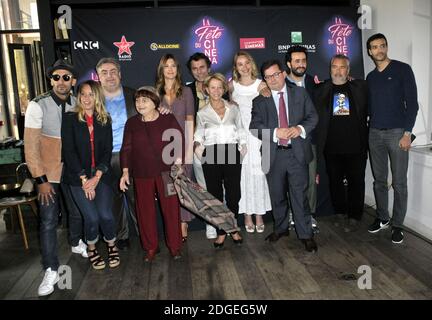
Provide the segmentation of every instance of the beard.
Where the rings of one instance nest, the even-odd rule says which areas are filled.
[[[347,77],[340,75],[331,75],[332,80],[333,84],[340,85],[342,85],[346,83],[347,81]]]
[[[291,70],[294,75],[298,77],[300,77],[304,76],[304,75],[306,72],[306,68],[295,68],[297,69],[293,69]],[[300,70],[302,71],[299,71]]]

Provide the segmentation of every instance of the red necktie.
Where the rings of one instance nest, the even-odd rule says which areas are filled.
[[[277,93],[280,95],[279,102],[279,127],[282,128],[288,128],[288,119],[286,111],[286,107],[284,99],[284,93],[282,92]],[[279,144],[282,145],[288,145],[288,140],[286,139],[279,139]]]

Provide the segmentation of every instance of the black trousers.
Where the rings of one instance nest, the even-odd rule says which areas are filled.
[[[365,188],[365,171],[367,159],[366,153],[358,153],[354,154],[325,154],[327,172],[329,180],[329,185],[332,202],[336,214],[347,214],[349,218],[360,220],[362,216],[364,208]],[[345,186],[344,181],[346,178],[347,186]]]
[[[238,217],[239,205],[241,194],[240,184],[241,174],[241,157],[236,144],[226,144],[222,145],[217,145],[207,146],[203,154],[202,160],[202,167],[205,179],[207,190],[209,192],[219,200],[224,203],[224,189],[225,191],[225,202],[228,208]],[[222,235],[227,234],[223,229],[217,229],[218,235]]]

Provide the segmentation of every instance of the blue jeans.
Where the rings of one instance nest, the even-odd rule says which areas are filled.
[[[72,197],[70,187],[70,186],[61,182],[61,189],[62,199],[64,203],[60,210],[66,210],[66,213],[63,213],[63,216],[67,216],[68,224],[68,234],[69,244],[72,246],[78,246],[80,239],[84,239],[83,223],[83,219],[81,214],[75,202]]]
[[[389,220],[388,199],[388,164],[389,158],[392,177],[392,185],[394,192],[394,198],[392,222],[393,227],[401,227],[404,221],[407,209],[407,199],[408,195],[407,188],[407,172],[408,168],[409,152],[402,150],[399,146],[399,142],[404,133],[404,128],[382,130],[371,128],[369,135],[369,145],[371,166],[374,178],[374,190],[377,207],[377,214],[379,219],[385,221]]]
[[[44,269],[50,268],[53,270],[57,270],[59,266],[59,262],[57,252],[57,228],[59,221],[61,195],[64,191],[68,191],[66,185],[57,183],[51,183],[55,193],[53,196],[54,202],[50,201],[48,205],[42,205],[41,203],[39,208],[40,214],[40,238],[42,258],[42,262]],[[71,243],[74,243],[77,237],[78,241],[82,234],[82,218],[78,210],[72,210],[68,212],[69,232]],[[65,205],[69,208],[69,204]]]
[[[113,191],[111,186],[107,185],[100,181],[95,189],[96,195],[94,200],[87,199],[81,186],[70,186],[71,192],[74,199],[84,218],[84,222],[85,236],[88,244],[94,244],[98,241],[99,235],[99,227],[101,228],[105,241],[111,241],[115,240],[115,226],[116,226],[112,211]]]

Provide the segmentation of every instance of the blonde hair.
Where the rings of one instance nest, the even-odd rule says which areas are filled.
[[[203,84],[205,88],[208,88],[209,84],[210,81],[214,79],[222,82],[224,91],[224,95],[228,90],[228,85],[226,79],[224,75],[220,73],[216,73],[211,75],[210,75],[205,79]]]
[[[164,67],[168,60],[171,59],[173,60],[176,66],[177,70],[177,74],[175,79],[174,90],[176,94],[176,97],[180,97],[182,94],[182,84],[180,68],[179,62],[177,60],[172,54],[165,54],[165,55],[161,57],[157,70],[156,81],[155,87],[159,95],[162,96],[166,94],[165,90],[165,86]]]
[[[254,60],[252,56],[247,52],[243,51],[240,51],[235,54],[233,61],[233,66],[232,70],[233,78],[234,81],[239,82],[241,76],[236,67],[237,59],[242,56],[246,57],[250,62],[252,67],[251,73],[251,77],[253,80],[257,79],[258,73],[258,69]]]
[[[75,108],[79,121],[85,122],[85,112],[83,107],[81,103],[81,98],[80,96],[82,88],[86,85],[88,85],[94,95],[95,101],[94,112],[96,116],[97,121],[99,121],[102,125],[106,125],[110,121],[110,117],[106,109],[104,100],[104,96],[102,92],[101,85],[97,82],[92,80],[88,80],[80,84],[78,91],[78,100]]]

